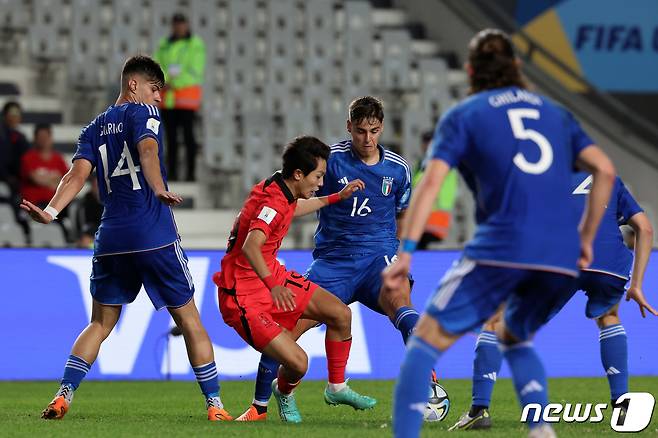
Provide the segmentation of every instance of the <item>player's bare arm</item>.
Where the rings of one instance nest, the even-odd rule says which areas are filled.
[[[160,170],[160,161],[158,155],[158,143],[154,138],[148,137],[138,142],[137,147],[140,158],[141,168],[147,182],[160,201],[168,205],[176,205],[182,202],[182,197],[167,190]]]
[[[242,251],[252,267],[261,280],[269,287],[266,279],[271,278],[271,274],[263,257],[261,248],[266,241],[266,235],[260,230],[256,229],[249,232],[242,247]],[[285,311],[292,311],[295,307],[294,293],[289,289],[281,285],[275,285],[270,288],[274,304],[277,309],[281,309]]]
[[[402,239],[417,241],[422,234],[434,202],[444,180],[450,169],[449,164],[442,160],[434,159],[429,162],[426,171],[413,194],[408,208],[403,220],[400,235]],[[411,254],[402,247],[398,252],[398,260],[383,271],[384,288],[398,290],[407,279],[409,273]]]
[[[653,229],[650,221],[644,211],[634,215],[628,220],[628,224],[632,227],[635,232],[634,261],[630,287],[627,292],[626,301],[635,300],[638,305],[643,318],[646,317],[645,309],[654,315],[658,317],[658,312],[647,302],[642,289],[643,281],[646,268],[652,248],[653,238]]]
[[[365,189],[365,183],[359,179],[351,181],[339,192],[335,194],[321,197],[317,197],[306,199],[301,198],[297,200],[297,205],[295,210],[294,217],[300,217],[314,212],[334,202],[339,202],[349,198],[357,191]]]
[[[70,170],[64,175],[59,184],[53,197],[44,211],[27,200],[23,200],[20,207],[29,213],[33,220],[45,224],[49,224],[54,219],[57,213],[61,211],[71,202],[84,186],[93,168],[91,163],[84,159],[79,159],[74,161]]]
[[[578,262],[578,267],[582,269],[587,267],[591,264],[593,256],[592,249],[592,244],[609,200],[616,176],[616,171],[612,162],[602,150],[597,145],[590,145],[581,151],[577,160],[577,164],[578,168],[590,172],[593,176],[593,181],[586,208],[580,225],[581,247],[581,256]]]
[[[399,212],[396,217],[396,237],[401,240],[403,222],[405,218],[407,210],[402,210],[404,211]]]

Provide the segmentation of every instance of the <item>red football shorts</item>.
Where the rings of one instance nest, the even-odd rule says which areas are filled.
[[[270,290],[263,283],[259,278],[237,279],[235,290],[229,290],[222,288],[218,289],[220,311],[226,324],[232,327],[243,339],[257,350],[261,351],[277,336],[285,329],[291,331],[304,312],[314,292],[319,286],[293,271],[281,270],[276,276],[278,283],[290,289],[295,295],[296,308],[291,311],[285,311],[278,309],[274,306]]]

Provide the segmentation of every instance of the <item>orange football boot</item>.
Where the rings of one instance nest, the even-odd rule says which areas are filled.
[[[55,397],[47,407],[43,411],[40,418],[47,419],[62,419],[68,411],[70,403],[64,396],[60,395]]]
[[[232,421],[233,418],[225,409],[210,405],[208,408],[208,421]]]
[[[252,422],[253,421],[265,421],[267,418],[267,412],[259,414],[255,406],[252,404],[247,411],[246,411],[235,420],[236,421]]]

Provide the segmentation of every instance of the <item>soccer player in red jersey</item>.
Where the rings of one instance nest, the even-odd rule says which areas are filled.
[[[351,345],[351,310],[335,296],[293,271],[289,271],[276,260],[277,253],[294,217],[311,213],[325,206],[348,198],[357,190],[366,188],[361,180],[353,180],[339,192],[325,197],[314,197],[315,192],[322,186],[330,147],[314,137],[305,136],[294,139],[287,147],[283,155],[283,169],[255,186],[238,214],[228,241],[226,254],[221,261],[221,271],[213,276],[218,287],[219,305],[224,321],[255,349],[277,360],[281,365],[272,386],[282,421],[300,423],[301,418],[295,402],[293,391],[307,371],[309,357],[289,333],[301,317],[325,323],[327,327],[325,343],[330,383],[340,389],[348,399],[358,398],[364,408],[374,407],[376,400],[353,392],[345,383],[345,370]]]

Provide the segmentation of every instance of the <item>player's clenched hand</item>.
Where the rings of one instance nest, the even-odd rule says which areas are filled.
[[[591,262],[592,264],[593,256],[592,243],[581,242],[580,255],[578,260],[577,265],[579,269],[584,269],[590,266]]]
[[[626,301],[634,300],[638,305],[643,318],[646,317],[645,309],[655,316],[658,316],[658,312],[654,309],[651,306],[647,301],[640,287],[632,286],[628,289],[626,297]]]
[[[174,193],[167,191],[157,192],[156,195],[160,201],[169,206],[179,205],[182,201],[182,197]]]
[[[39,223],[46,224],[52,222],[54,218],[50,214],[45,212],[40,208],[28,201],[23,199],[19,207],[27,212],[28,212],[32,219]]]
[[[286,311],[290,311],[294,310],[296,306],[295,295],[291,290],[283,286],[276,286],[271,289],[271,293],[275,307],[280,310]]]
[[[351,181],[338,193],[341,200],[344,200],[350,198],[354,192],[365,189],[365,183],[359,179]]]
[[[398,291],[402,286],[404,281],[407,281],[410,268],[411,256],[408,252],[403,252],[398,254],[396,261],[390,265],[382,272],[383,286],[385,290]]]

